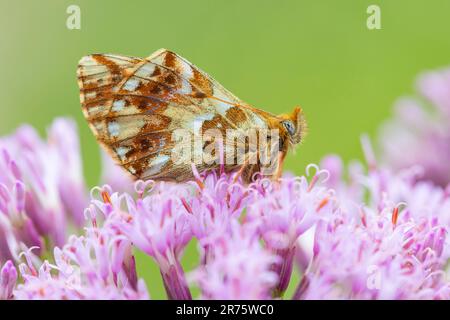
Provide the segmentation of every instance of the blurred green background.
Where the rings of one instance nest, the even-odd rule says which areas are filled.
[[[364,132],[374,135],[379,124],[390,115],[392,105],[399,96],[414,93],[413,82],[418,72],[450,64],[450,0],[411,1],[401,0],[392,1],[340,0],[279,1],[257,0],[126,1],[86,0],[8,1],[0,0],[0,134],[6,134],[22,123],[32,123],[42,134],[55,116],[69,116],[75,118],[79,124],[85,172],[91,186],[98,181],[100,169],[98,147],[81,114],[75,70],[80,57],[90,53],[117,53],[136,56],[147,56],[162,46],[174,50],[210,74],[236,95],[257,107],[276,113],[288,112],[298,103],[304,108],[310,129],[306,141],[287,161],[287,169],[303,174],[305,165],[316,162],[326,153],[339,153],[345,161],[362,157],[358,137]],[[153,298],[165,297],[156,267],[149,259],[139,254],[139,272],[146,280]],[[381,9],[382,30],[367,30],[367,6],[377,4]],[[74,4],[81,8],[81,30],[70,30],[66,27],[67,7]],[[188,270],[195,264],[195,243],[189,247],[184,263]]]

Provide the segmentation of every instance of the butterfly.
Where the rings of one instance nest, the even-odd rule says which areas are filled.
[[[114,159],[117,163],[137,179],[185,181],[194,178],[192,167],[193,157],[204,154],[214,141],[214,147],[220,142],[222,154],[214,148],[210,154],[213,159],[224,158],[223,153],[231,154],[230,161],[225,163],[206,161],[201,157],[195,164],[199,172],[211,169],[215,170],[220,166],[227,171],[237,171],[244,181],[248,183],[264,167],[257,153],[262,149],[275,152],[275,160],[270,163],[275,169],[272,175],[277,179],[281,174],[282,164],[289,149],[302,141],[306,130],[306,123],[302,109],[297,106],[291,114],[276,115],[253,107],[238,98],[207,74],[177,54],[166,49],[160,49],[146,58],[141,58],[109,54],[94,54],[83,57],[79,63],[77,71],[82,111],[98,141]],[[191,137],[197,138],[204,132],[214,130],[225,135],[229,132],[239,132],[238,139],[205,139],[211,143],[201,142],[192,153],[182,151],[192,148],[192,142],[187,141],[180,143],[173,133],[181,131]],[[256,130],[264,133],[256,134],[258,141],[272,141],[267,132],[276,131],[277,144],[258,148],[250,148],[248,138],[245,134]],[[231,152],[238,149],[244,156],[240,163]],[[187,154],[185,161],[177,161],[173,156],[183,153]]]

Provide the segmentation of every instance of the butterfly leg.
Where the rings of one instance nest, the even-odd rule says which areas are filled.
[[[260,166],[258,162],[258,154],[254,152],[250,152],[246,157],[244,162],[238,171],[233,181],[236,182],[241,176],[243,183],[248,184],[252,182],[253,175],[255,174],[255,173],[260,171]]]
[[[282,174],[283,164],[287,153],[284,151],[280,151],[278,154],[277,168],[275,173],[274,180],[276,181],[280,179]]]
[[[240,177],[241,177],[248,166],[249,162],[248,158],[242,165],[239,169],[237,173],[233,179],[233,182],[236,183],[239,178]]]

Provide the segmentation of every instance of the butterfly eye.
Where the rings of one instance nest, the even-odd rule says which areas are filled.
[[[295,131],[295,128],[293,124],[290,120],[285,120],[287,121],[283,121],[282,123],[285,128],[291,136],[294,135]]]

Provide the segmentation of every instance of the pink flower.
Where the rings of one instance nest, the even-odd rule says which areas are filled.
[[[422,171],[418,178],[430,180],[439,185],[445,187],[450,181],[450,102],[450,68],[438,71],[430,72],[421,76],[418,81],[419,98],[402,98],[396,106],[396,112],[393,118],[387,122],[380,132],[380,144],[382,148],[382,158],[387,165],[394,169],[408,168],[412,166],[418,166]],[[428,100],[424,102],[421,96]]]
[[[261,299],[270,299],[272,288],[277,284],[277,275],[271,269],[272,265],[277,262],[277,257],[263,247],[259,241],[259,237],[255,229],[247,225],[240,225],[237,221],[233,221],[230,225],[230,230],[221,237],[216,238],[215,242],[210,248],[213,258],[209,260],[207,264],[201,266],[190,275],[190,279],[199,286],[202,292],[201,298],[206,299],[233,299],[238,300]]]
[[[134,200],[131,196],[123,194],[122,203],[126,211],[119,210],[120,206],[113,206],[114,211],[113,215],[115,220],[113,227],[128,238],[135,246],[155,259],[159,266],[166,290],[169,299],[191,299],[191,294],[187,285],[180,261],[183,250],[193,236],[189,226],[188,215],[181,200],[186,194],[185,187],[163,183],[159,183],[151,189],[147,195]]]
[[[43,141],[37,134],[34,129],[28,126],[22,126],[13,135],[0,139],[0,221],[0,234],[6,234],[0,240],[0,248],[5,248],[1,250],[0,259],[11,258],[17,259],[19,243],[23,242],[27,247],[38,246],[41,251],[46,249],[43,244],[43,238],[48,238],[51,245],[64,245],[68,220],[74,221],[76,225],[81,226],[83,219],[83,212],[87,202],[85,186],[81,166],[81,162],[76,128],[73,122],[69,120],[57,119],[49,130],[48,141]],[[8,238],[7,234],[14,234],[16,244]]]
[[[333,195],[332,191],[323,186],[323,180],[328,180],[328,172],[319,169],[315,166],[317,171],[309,183],[305,177],[284,177],[280,183],[274,183],[264,179],[256,181],[251,187],[258,191],[258,199],[248,205],[246,218],[257,226],[261,236],[268,248],[281,258],[279,262],[272,267],[279,277],[279,281],[273,293],[277,296],[281,296],[287,288],[290,280],[293,264],[293,258],[296,250],[298,238],[316,224],[319,219],[332,213],[333,209]]]
[[[196,182],[191,183],[194,190],[194,196],[189,196],[181,198],[186,211],[188,213],[189,224],[193,234],[198,239],[202,253],[202,263],[206,264],[211,257],[210,247],[214,245],[216,238],[221,238],[230,231],[231,224],[239,219],[247,206],[254,198],[256,194],[255,190],[247,188],[237,181],[235,175],[214,172],[204,175],[199,175],[194,168],[196,176]]]
[[[44,245],[43,239],[33,221],[27,214],[25,210],[25,196],[26,198],[25,186],[20,180],[16,180],[14,184],[9,188],[4,184],[0,183],[0,261],[11,259],[18,260],[18,254],[22,249],[22,245],[31,247],[36,246],[42,248]]]
[[[24,278],[24,282],[18,286],[14,293],[15,299],[55,299],[59,300],[74,299],[148,299],[148,294],[142,280],[138,280],[135,267],[135,262],[130,241],[105,225],[101,228],[93,227],[87,228],[85,236],[72,236],[62,249],[56,247],[54,251],[54,265],[46,261],[41,263],[34,258],[30,251],[25,254],[26,262],[20,265],[21,276]]]
[[[5,300],[12,299],[13,297],[13,290],[15,287],[17,280],[17,272],[12,261],[8,260],[0,269],[0,300]]]
[[[86,184],[84,180],[78,134],[75,122],[67,119],[58,118],[54,121],[48,132],[48,143],[51,148],[54,148],[59,160],[55,162],[59,167],[54,170],[59,170],[58,185],[59,193],[62,202],[66,210],[68,210],[76,225],[81,226],[84,222],[83,212],[87,202]]]
[[[76,126],[74,121],[61,118],[55,120],[48,130],[48,136],[47,141],[42,140],[31,126],[22,126],[12,135],[0,139],[0,262],[10,259],[18,262],[18,254],[26,248],[37,247],[34,252],[39,255],[52,250],[54,245],[63,246],[67,238],[67,227],[78,228],[84,225],[83,211],[88,204],[86,186],[83,176],[79,144]],[[104,176],[126,190],[132,191],[132,182],[123,172],[107,161],[104,161]],[[49,239],[45,245],[44,239]]]

